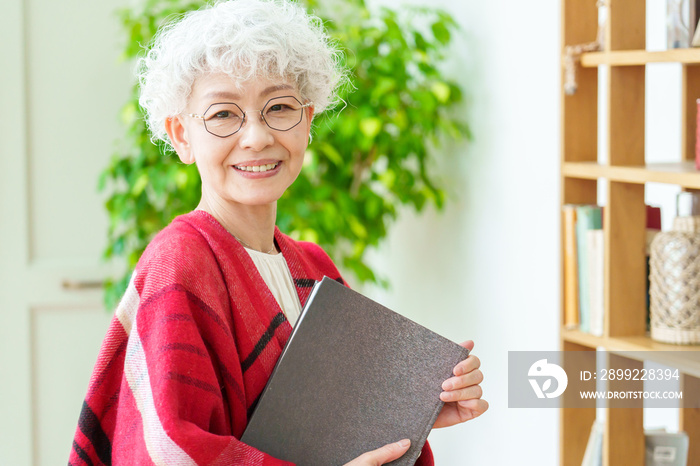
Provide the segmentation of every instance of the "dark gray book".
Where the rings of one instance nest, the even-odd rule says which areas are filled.
[[[454,366],[468,356],[468,350],[329,278],[325,278],[316,284],[264,391],[242,437],[243,442],[275,457],[305,466],[341,465],[368,451],[408,437],[412,443],[409,451],[391,465],[413,465],[418,457],[443,403],[439,398],[442,382],[451,376]]]

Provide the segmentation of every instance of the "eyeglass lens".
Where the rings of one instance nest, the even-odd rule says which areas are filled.
[[[300,124],[303,114],[303,105],[292,95],[270,99],[261,111],[262,118],[271,129],[282,131],[287,131]],[[245,113],[236,103],[215,103],[210,106],[203,115],[206,130],[212,134],[221,137],[226,137],[236,133],[240,130],[245,120]]]

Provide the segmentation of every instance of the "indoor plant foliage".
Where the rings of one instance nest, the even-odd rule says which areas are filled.
[[[458,85],[443,76],[439,69],[457,25],[447,13],[437,9],[405,7],[398,11],[387,8],[369,10],[363,0],[326,1],[308,0],[304,4],[323,20],[330,34],[343,49],[349,70],[349,83],[340,94],[345,103],[315,118],[305,162],[301,175],[278,203],[278,223],[281,230],[298,239],[313,241],[323,246],[335,261],[362,281],[379,280],[364,261],[364,252],[385,237],[400,205],[407,205],[419,211],[429,204],[442,208],[445,195],[428,172],[430,158],[443,138],[460,139],[468,134],[466,124],[450,114],[450,109],[461,100],[462,93]],[[138,101],[138,91],[135,83],[132,97],[121,112],[127,133],[100,180],[100,189],[108,192],[106,207],[109,213],[109,245],[105,252],[107,258],[124,257],[130,271],[152,237],[175,217],[196,208],[201,192],[195,165],[184,165],[164,145],[151,142]],[[132,60],[143,53],[143,44],[148,44],[159,26],[173,15],[201,6],[203,1],[147,0],[140,5],[121,12],[122,23],[128,35],[124,58]],[[128,274],[108,283],[106,289],[107,305],[112,308],[128,283]]]

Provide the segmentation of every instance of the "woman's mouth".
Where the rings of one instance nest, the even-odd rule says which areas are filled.
[[[265,172],[273,170],[278,166],[280,162],[275,162],[277,163],[272,163],[260,165],[247,165],[243,166],[239,165],[232,165],[237,170],[248,172],[254,172],[256,173],[261,172]]]

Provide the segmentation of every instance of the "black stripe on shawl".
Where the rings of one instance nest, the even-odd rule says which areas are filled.
[[[286,319],[283,313],[279,312],[272,320],[268,328],[258,341],[253,350],[245,359],[241,364],[242,371],[245,372],[249,369],[257,358],[262,352],[270,341],[276,330]]]
[[[102,428],[97,417],[88,404],[84,401],[79,420],[79,428],[91,444],[100,460],[106,465],[111,465],[112,449],[111,443],[107,435]],[[81,453],[76,450],[77,453]]]
[[[317,281],[312,279],[304,278],[295,278],[294,281],[295,285],[300,288],[310,288],[314,286]],[[345,284],[343,278],[339,277],[334,280],[342,284]]]
[[[294,281],[295,285],[300,288],[308,288],[313,287],[316,282],[315,280],[306,278],[295,278]]]
[[[161,346],[160,349],[161,352],[176,351],[183,351],[191,354],[195,354],[202,357],[207,357],[208,353],[200,348],[194,345],[177,342],[174,342],[169,344]]]
[[[209,306],[196,295],[179,284],[175,283],[160,290],[149,299],[141,303],[141,307],[145,308],[157,301],[158,298],[170,292],[182,292],[201,314],[206,316],[212,320],[220,329],[230,336],[231,334],[229,328],[214,309]],[[212,351],[208,351],[213,363],[219,367],[225,379],[233,389],[240,402],[245,405],[245,398],[241,388],[228,371],[223,363],[215,357],[217,355]],[[163,316],[164,321],[194,321],[194,314],[173,313]],[[142,339],[148,338],[148,335],[141,335]],[[170,350],[176,348],[166,348]],[[184,347],[180,347],[179,349],[184,349]]]
[[[244,406],[246,405],[245,395],[244,395],[240,386],[228,370],[225,364],[221,361],[216,353],[211,348],[208,342],[205,341],[204,343],[210,355],[212,363],[218,370],[223,378],[224,384],[230,386],[239,402]]]
[[[86,451],[79,446],[76,441],[73,441],[73,449],[76,453],[79,458],[88,466],[94,466],[94,464],[89,457]],[[69,460],[68,466],[75,466]]]
[[[140,308],[146,309],[151,305],[157,302],[162,296],[172,292],[180,292],[184,294],[188,301],[195,305],[197,309],[201,311],[207,316],[229,336],[231,335],[230,330],[224,321],[218,314],[218,313],[196,295],[180,284],[178,282],[164,287],[157,292],[152,296],[140,303]],[[178,314],[178,319],[182,319],[184,317]],[[173,315],[172,320],[176,320]]]
[[[219,387],[214,386],[200,379],[195,378],[187,375],[169,371],[166,377],[167,379],[176,381],[183,384],[190,385],[201,390],[207,391],[211,393],[220,398],[222,397]]]

